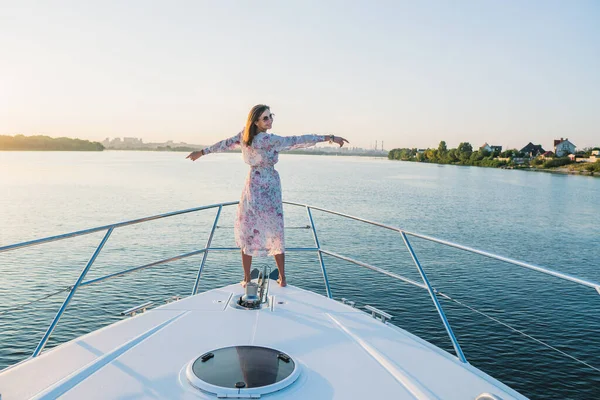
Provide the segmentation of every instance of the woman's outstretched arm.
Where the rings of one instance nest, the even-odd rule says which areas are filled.
[[[234,149],[241,144],[241,138],[242,132],[240,132],[234,136],[216,143],[203,149],[199,151],[195,151],[189,154],[186,158],[189,158],[193,161],[204,155],[212,153],[216,153]]]
[[[313,134],[294,136],[279,136],[271,133],[270,138],[271,144],[279,151],[310,147],[318,143],[327,141],[336,143],[342,146],[344,142],[348,143],[348,141],[338,136],[330,135],[311,135]]]

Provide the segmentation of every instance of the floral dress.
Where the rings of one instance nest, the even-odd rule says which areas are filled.
[[[243,161],[251,166],[237,209],[237,213],[234,228],[236,243],[246,255],[255,256],[270,256],[285,253],[283,208],[280,177],[274,166],[278,161],[279,151],[308,147],[326,140],[324,135],[280,136],[263,132],[257,134],[250,146],[242,145],[241,140],[243,132],[204,149],[204,154],[226,151],[241,146]]]

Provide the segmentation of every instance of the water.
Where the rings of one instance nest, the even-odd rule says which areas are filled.
[[[432,165],[353,157],[282,155],[277,167],[281,175],[284,200],[311,204],[423,233],[600,281],[599,211],[600,179],[482,168]],[[192,163],[181,153],[117,152],[87,153],[33,152],[0,152],[0,246],[27,240],[182,209],[239,199],[247,171],[238,154],[215,154]],[[415,239],[410,239],[433,285],[443,292],[587,362],[600,368],[600,296],[593,290],[496,261]],[[531,398],[594,398],[600,396],[600,373],[552,351],[454,303],[441,301],[469,362]],[[78,291],[46,347],[50,347],[120,319],[118,312],[149,300],[159,302],[173,295],[190,295],[201,258],[196,256],[86,287]],[[451,352],[452,347],[426,291],[330,257],[325,257],[334,298],[344,297],[388,311],[395,316],[394,323]],[[0,311],[72,284],[104,235],[96,234],[0,254]],[[115,230],[87,277],[91,278],[205,247],[215,214],[215,209]],[[321,247],[420,280],[398,233],[314,211]],[[59,295],[17,312],[0,315],[0,369],[30,356],[65,296]],[[199,290],[214,288],[240,280],[241,267],[238,253],[210,253]],[[286,254],[289,283],[325,294],[323,281],[315,254]],[[308,223],[305,209],[285,205],[287,246],[314,246],[311,230],[298,228]],[[235,208],[224,208],[212,246],[234,246],[232,225]],[[255,265],[274,265],[273,259],[255,259]]]

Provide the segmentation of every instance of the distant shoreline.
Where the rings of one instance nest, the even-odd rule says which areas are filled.
[[[104,146],[98,142],[91,142],[87,140],[73,139],[64,137],[56,138],[40,135],[32,136],[16,135],[14,136],[0,135],[0,151],[104,151]]]
[[[466,165],[443,163],[419,162],[404,160],[389,160],[392,161],[398,161],[411,163],[444,166],[472,167],[476,168],[497,169],[531,172],[540,172],[561,175],[588,176],[586,177],[600,178],[600,173],[581,169],[570,169],[567,167],[544,168],[526,167],[498,167],[474,165]]]
[[[135,152],[155,152],[166,153],[164,152],[183,153],[190,152],[195,150],[168,150],[146,149],[107,149],[97,150],[75,149],[4,149],[0,148],[0,152],[57,152],[88,152],[92,151],[99,152],[124,152],[128,151]],[[387,155],[368,154],[358,153],[349,153],[345,152],[341,153],[325,152],[309,152],[290,151],[286,152],[282,152],[279,154],[304,155],[329,156],[349,156],[362,157],[387,158]],[[227,151],[220,154],[240,154],[242,151]]]
[[[283,151],[278,154],[313,155],[338,156],[349,156],[370,157],[387,158],[387,153],[367,153],[346,151],[340,152],[322,151],[291,150],[293,151]],[[125,149],[105,148],[106,151],[142,151],[147,152],[151,151],[162,152],[187,152],[198,151],[198,148],[171,148],[167,149],[163,148],[157,149]],[[234,153],[240,154],[241,150],[224,151],[223,153]]]
[[[106,150],[84,149],[4,149],[0,148],[0,152],[101,152]]]
[[[137,139],[140,143],[118,142],[115,148],[110,144],[70,138],[64,137],[54,138],[47,136],[40,135],[30,136],[18,135],[12,136],[4,135],[0,135],[0,152],[5,151],[103,151],[131,151],[154,152],[171,152],[188,153],[206,148],[208,146],[182,143],[178,144],[168,143],[152,143],[140,145],[142,139]],[[380,158],[387,157],[387,152],[375,150],[359,149],[360,150],[344,148],[340,152],[338,149],[332,150],[322,150],[318,147],[310,150],[296,150],[279,152],[282,154],[293,154],[339,156],[375,157]],[[241,150],[225,151],[225,153],[241,153]]]
[[[535,168],[521,168],[525,171],[538,172],[544,172],[554,174],[565,175],[569,175],[586,176],[591,177],[600,178],[600,173],[595,173],[590,171],[580,170],[572,170],[563,167],[559,167],[552,169]]]
[[[492,152],[483,147],[474,151],[470,143],[462,141],[457,148],[448,149],[445,141],[441,141],[437,149],[396,148],[390,151],[388,155],[389,160],[444,165],[452,165],[519,170],[567,175],[576,175],[596,177],[600,176],[600,160],[593,160],[593,149],[589,149],[587,156],[592,159],[578,161],[571,157],[555,157],[553,153],[533,157],[515,149],[508,150],[501,152],[501,146],[495,146]]]

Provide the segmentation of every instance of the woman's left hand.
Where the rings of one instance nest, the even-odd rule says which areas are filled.
[[[343,138],[338,136],[334,136],[333,141],[333,142],[337,143],[341,147],[343,146],[344,142],[346,143],[350,143],[345,139]]]

